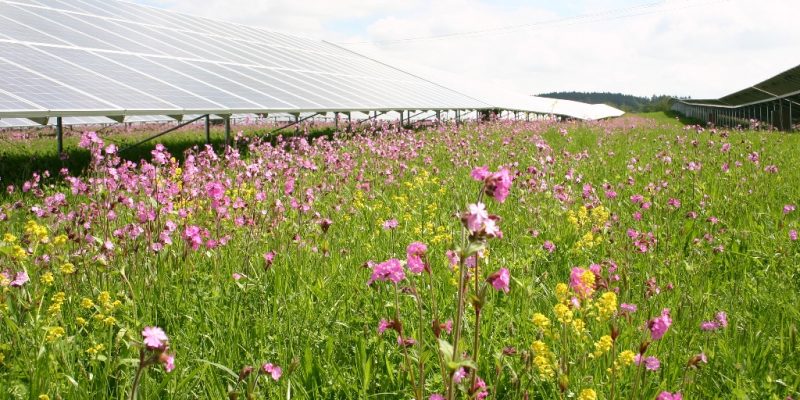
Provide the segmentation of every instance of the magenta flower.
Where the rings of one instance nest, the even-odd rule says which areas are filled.
[[[660,340],[672,324],[672,320],[670,316],[670,311],[666,308],[662,310],[662,314],[658,317],[654,318],[648,322],[648,328],[651,333],[651,338],[654,340]]]
[[[382,263],[374,265],[372,274],[367,283],[369,285],[376,281],[391,281],[396,284],[405,279],[405,274],[402,263],[400,260],[392,258]]]
[[[487,282],[488,282],[493,286],[495,290],[499,291],[501,290],[507,293],[509,292],[510,278],[510,271],[506,268],[501,268],[501,269],[492,274],[487,278]]]
[[[485,193],[499,202],[503,203],[509,194],[512,183],[512,179],[509,172],[506,168],[502,168],[501,170],[492,174],[485,179]]]
[[[427,250],[427,246],[420,242],[412,242],[407,248],[407,265],[410,271],[417,274],[421,273],[427,269],[427,265],[425,263],[422,258],[425,254]]]
[[[429,400],[445,400],[445,399],[442,395],[438,394],[432,394],[429,398]]]
[[[164,366],[165,371],[169,373],[173,371],[175,367],[175,358],[174,354],[169,354],[165,352],[159,356],[159,359]]]
[[[794,204],[785,204],[783,208],[783,213],[786,214],[795,211],[796,207]]]
[[[29,277],[26,271],[20,271],[16,273],[15,278],[10,284],[11,287],[20,287],[27,283],[29,281]]]
[[[219,182],[210,182],[205,186],[208,197],[213,200],[218,201],[222,199],[225,195],[225,187]]]
[[[798,235],[797,230],[792,229],[792,230],[789,231],[789,236],[792,241],[797,241],[798,237]]]
[[[471,172],[471,176],[474,180],[479,181],[483,181],[491,175],[491,173],[489,170],[488,166],[480,166],[482,167],[477,167],[472,170]]]
[[[584,282],[582,278],[585,273],[589,272],[594,273],[583,268],[578,267],[574,267],[571,272],[570,277],[570,285],[574,292],[581,296],[583,298],[590,296],[594,291],[594,287],[590,287]]]
[[[451,318],[449,321],[448,319],[445,323],[441,324],[441,328],[446,332],[449,334],[452,332],[453,324],[453,322]]]
[[[543,249],[549,253],[553,253],[553,252],[556,248],[555,244],[553,242],[549,241],[545,241],[543,244]]]
[[[392,230],[398,227],[398,221],[395,219],[389,219],[391,220],[386,220],[383,224],[383,229],[390,230]]]
[[[715,330],[719,328],[719,326],[716,321],[705,321],[700,324],[700,326],[701,330],[706,331],[711,331]]]
[[[466,370],[462,367],[455,371],[453,375],[453,380],[456,384],[460,383],[463,378],[465,378],[467,374]]]
[[[485,221],[489,219],[489,216],[485,206],[483,203],[479,203],[475,204],[468,205],[468,211],[465,217],[465,227],[473,233],[479,232],[483,227]]]
[[[417,343],[415,339],[409,337],[405,338],[403,338],[399,335],[398,334],[397,341],[398,345],[402,347],[410,347],[416,344]]]
[[[671,393],[666,391],[662,391],[657,397],[656,400],[682,400],[682,396],[680,392]]]
[[[658,358],[651,356],[647,357],[642,360],[642,354],[637,354],[634,358],[634,362],[637,366],[644,362],[645,367],[647,370],[654,371],[658,370],[660,367],[660,361]]]
[[[262,365],[261,369],[264,374],[269,374],[272,378],[273,380],[278,381],[279,379],[282,375],[282,370],[280,366],[274,365],[271,363],[266,363]]]
[[[265,263],[266,268],[268,268],[272,266],[276,253],[273,251],[269,251],[271,252],[264,253],[263,256]]]
[[[620,305],[620,309],[622,313],[627,314],[631,314],[637,311],[637,306],[634,304],[623,303],[621,304]]]
[[[384,319],[381,319],[378,326],[377,331],[379,335],[382,335],[386,330],[392,326],[392,323]]]
[[[719,311],[715,316],[718,323],[720,327],[725,328],[728,326],[727,314],[723,311]]]
[[[168,341],[168,337],[162,329],[158,327],[145,327],[142,332],[144,344],[151,349],[160,349],[165,347]]]

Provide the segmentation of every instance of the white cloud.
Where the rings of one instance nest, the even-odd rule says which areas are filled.
[[[670,0],[657,7],[640,7],[642,2],[598,0],[574,0],[569,3],[570,13],[593,13],[600,16],[539,25],[528,29],[397,43],[381,42],[401,38],[433,36],[554,20],[564,16],[550,4],[546,7],[519,2],[478,0],[398,1],[316,0],[149,0],[152,4],[181,11],[337,42],[375,42],[367,45],[347,45],[352,49],[446,71],[452,71],[468,78],[530,94],[559,90],[614,91],[644,95],[659,94],[689,95],[693,97],[718,97],[743,88],[800,63],[796,57],[800,35],[795,19],[800,13],[800,2],[793,0]],[[627,6],[635,16],[621,17],[619,13],[601,12]]]

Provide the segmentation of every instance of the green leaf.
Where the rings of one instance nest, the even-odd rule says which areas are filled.
[[[448,342],[442,339],[439,339],[439,349],[445,360],[448,363],[452,362],[453,358],[454,350],[452,345]]]
[[[230,375],[235,379],[238,380],[239,375],[237,373],[225,366],[214,362],[202,359],[198,359],[198,361],[205,363],[212,366],[216,367],[221,370],[228,373]]]

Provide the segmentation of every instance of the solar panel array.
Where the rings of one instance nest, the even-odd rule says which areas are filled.
[[[218,114],[222,115],[247,113],[422,109],[469,109],[492,108],[487,103],[331,44],[234,24],[215,21],[115,0],[0,0],[0,118],[21,117]]]

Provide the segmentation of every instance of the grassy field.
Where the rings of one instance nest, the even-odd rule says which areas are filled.
[[[415,131],[375,130],[310,143],[300,139],[262,143],[247,134],[234,153],[195,149],[173,159],[173,146],[152,148],[147,161],[123,162],[95,136],[83,136],[88,169],[67,176],[17,182],[6,194],[0,210],[0,257],[4,271],[0,301],[0,397],[27,399],[120,398],[279,398],[322,399],[552,398],[601,399],[746,398],[783,399],[800,395],[800,346],[797,339],[800,297],[798,230],[799,137],[780,133],[710,130],[684,126],[671,118],[631,117],[595,123],[501,122]],[[3,172],[30,154],[4,145]]]

